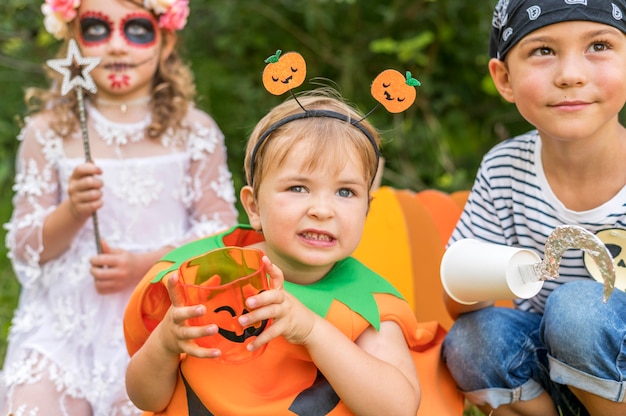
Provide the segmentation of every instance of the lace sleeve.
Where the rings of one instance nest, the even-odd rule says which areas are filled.
[[[217,232],[236,224],[237,220],[237,211],[235,207],[235,195],[232,177],[227,165],[227,155],[223,135],[215,121],[205,113],[196,109],[192,109],[187,119],[189,130],[187,141],[187,149],[189,153],[190,163],[187,192],[182,199],[187,202],[190,215],[190,229],[178,244],[182,244]]]
[[[59,202],[59,184],[57,162],[62,156],[62,139],[54,134],[47,126],[46,116],[38,115],[28,121],[18,137],[20,144],[16,161],[16,174],[13,189],[13,212],[9,223],[5,225],[7,231],[6,244],[19,281],[22,285],[27,286],[33,283],[40,276],[39,257],[43,249],[42,240],[42,230],[45,219],[55,208]]]

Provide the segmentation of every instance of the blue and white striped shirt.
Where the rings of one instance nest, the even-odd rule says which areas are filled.
[[[462,238],[474,238],[488,242],[532,249],[543,258],[546,239],[556,226],[564,224],[578,225],[594,233],[602,230],[614,228],[626,229],[626,186],[611,199],[602,205],[590,210],[578,212],[567,209],[553,193],[545,177],[541,159],[541,140],[535,130],[495,145],[483,158],[464,211],[450,239],[449,244]],[[559,285],[572,280],[590,277],[583,262],[583,251],[570,249],[565,252],[560,263],[560,276],[558,280],[546,281],[540,293],[531,299],[514,301],[519,309],[543,313],[545,302],[550,293]]]

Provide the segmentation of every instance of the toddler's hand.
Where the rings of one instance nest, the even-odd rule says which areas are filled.
[[[185,306],[184,303],[182,290],[177,284],[179,276],[176,274],[171,274],[167,279],[167,288],[172,304],[165,316],[155,331],[159,331],[159,337],[161,344],[169,353],[176,354],[185,353],[200,358],[212,358],[219,357],[221,353],[220,349],[210,348],[205,348],[198,346],[194,340],[200,337],[214,335],[218,333],[218,325],[212,324],[205,326],[193,326],[187,325],[186,320],[190,318],[201,316],[206,313],[206,309],[204,305]]]
[[[271,279],[270,285],[271,289],[250,297],[246,301],[246,306],[250,309],[250,313],[240,316],[239,321],[242,326],[257,325],[264,320],[272,318],[272,324],[261,333],[253,342],[249,344],[248,349],[255,349],[281,335],[291,343],[305,345],[316,321],[321,318],[305,306],[298,300],[284,289],[284,276],[281,270],[271,262],[265,255],[262,260]]]

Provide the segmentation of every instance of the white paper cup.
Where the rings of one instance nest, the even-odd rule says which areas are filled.
[[[464,304],[473,304],[481,301],[523,298],[532,298],[542,289],[543,281],[524,282],[519,269],[519,265],[529,265],[540,263],[541,259],[538,254],[531,250],[483,242],[473,239],[463,239],[457,241],[448,247],[441,261],[440,272],[443,287],[448,295],[457,302]]]

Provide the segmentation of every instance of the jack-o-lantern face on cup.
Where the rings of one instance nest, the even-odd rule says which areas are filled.
[[[185,262],[179,269],[179,283],[183,292],[186,306],[204,304],[207,311],[203,316],[189,319],[189,325],[200,326],[215,324],[220,328],[218,334],[195,339],[199,346],[221,349],[220,361],[231,363],[235,363],[249,360],[263,353],[264,347],[251,352],[246,349],[247,344],[256,338],[271,322],[265,320],[258,326],[243,327],[239,324],[238,317],[248,312],[244,301],[249,297],[268,289],[268,282],[261,258],[263,254],[260,250],[235,247],[225,247],[208,252]]]

